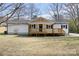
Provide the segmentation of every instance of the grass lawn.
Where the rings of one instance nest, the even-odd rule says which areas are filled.
[[[40,55],[44,56],[48,56],[59,55],[79,55],[79,37],[31,37],[23,36],[25,37],[14,35],[0,35],[0,55],[7,55],[12,56],[10,55],[14,56],[17,55],[21,56],[19,55],[24,56],[30,55],[30,56],[34,55],[35,57],[37,55],[42,56]]]

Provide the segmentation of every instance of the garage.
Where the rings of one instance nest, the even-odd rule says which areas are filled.
[[[7,24],[7,30],[8,34],[28,34],[28,21],[26,20],[9,20]]]

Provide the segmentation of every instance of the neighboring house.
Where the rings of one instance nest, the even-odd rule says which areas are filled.
[[[8,34],[28,34],[28,20],[22,20],[24,19],[19,20],[15,19],[16,20],[8,20],[7,23],[7,30]]]
[[[42,17],[37,17],[36,19],[30,20],[22,20],[24,19],[18,20],[9,20],[7,23],[7,30],[8,34],[22,34],[35,35],[42,35],[40,34],[47,35],[63,35],[68,34],[68,28],[69,30],[68,25],[68,23],[64,22],[55,22],[51,20],[46,19]]]

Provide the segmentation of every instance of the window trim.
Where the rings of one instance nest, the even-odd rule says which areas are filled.
[[[37,25],[33,24],[32,23],[31,28],[35,29],[37,27],[35,26]]]
[[[64,26],[62,23],[61,28],[63,28],[67,29],[68,28],[66,23]]]
[[[51,25],[46,25],[46,29],[53,29],[53,24]]]

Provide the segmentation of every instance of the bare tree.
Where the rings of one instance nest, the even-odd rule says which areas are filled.
[[[35,4],[31,3],[27,4],[23,4],[15,13],[13,17],[18,17],[18,19],[22,16],[27,16],[31,19],[33,19],[33,18],[38,16],[40,14],[39,10],[36,6]]]
[[[20,7],[22,5],[22,3],[17,3],[17,4],[9,4],[9,5],[8,4],[3,4],[3,5],[1,5],[2,8],[0,9],[2,11],[0,13],[3,11],[6,12],[3,16],[5,16],[2,18],[7,17],[7,19],[0,22],[1,25],[3,23],[10,19]],[[12,5],[16,5],[16,7],[14,7]],[[5,10],[8,10],[9,12],[6,12]],[[10,7],[11,5],[12,7]],[[9,9],[9,7],[11,8]],[[3,8],[4,5],[4,8]],[[8,5],[6,6],[6,5]],[[12,7],[13,7],[13,8]],[[2,9],[2,10],[1,9]]]
[[[23,2],[22,6],[19,7],[18,10],[17,9],[15,13],[12,17],[16,18],[14,17],[18,18],[18,21],[21,16],[25,16],[27,13],[25,11],[26,9],[27,11],[26,6]],[[16,8],[16,5],[15,6]]]
[[[68,4],[64,4],[64,9],[66,12],[66,16],[67,14],[70,18],[71,19],[73,20],[76,27],[76,31],[79,32],[79,4],[77,3],[66,3]]]
[[[38,16],[40,14],[39,10],[36,6],[35,4],[31,3],[32,4],[28,4],[28,8],[27,9],[28,11],[27,12],[30,17],[31,20],[34,16]]]
[[[49,5],[49,13],[51,16],[53,18],[57,21],[59,21],[59,16],[61,15],[62,5],[62,4],[57,3],[53,3]]]
[[[11,4],[5,3],[1,3],[0,6],[0,12],[1,16],[3,16],[4,19],[6,16],[7,19],[5,20],[1,20],[0,23],[1,24],[5,22],[11,18],[14,17],[18,17],[18,20],[20,16],[25,16],[26,15],[30,17],[32,20],[33,17],[38,15],[39,13],[39,9],[34,5],[36,4],[30,4],[16,3],[9,3]],[[3,14],[4,15],[2,15],[2,14]]]

